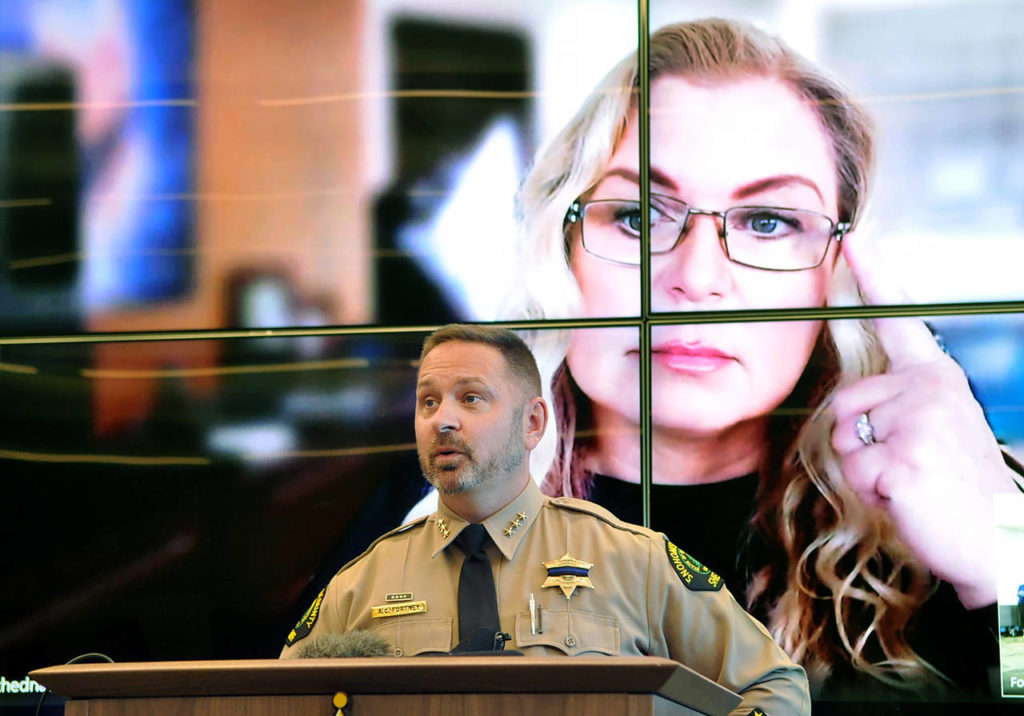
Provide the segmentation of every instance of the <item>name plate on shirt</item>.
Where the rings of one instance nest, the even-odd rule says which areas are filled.
[[[373,606],[371,614],[372,618],[381,618],[405,615],[418,613],[422,613],[426,611],[426,600],[406,603],[390,604],[377,606]]]

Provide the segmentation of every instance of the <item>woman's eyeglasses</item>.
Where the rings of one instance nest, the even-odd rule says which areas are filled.
[[[837,223],[817,212],[796,209],[756,206],[735,207],[722,212],[693,208],[678,200],[660,195],[651,195],[649,224],[652,255],[670,253],[684,237],[691,217],[695,215],[713,216],[721,220],[719,234],[726,256],[733,262],[755,268],[777,271],[795,271],[816,268],[824,259],[833,236],[839,241],[850,229],[851,223]],[[642,218],[640,202],[634,200],[602,199],[573,202],[566,215],[566,223],[580,223],[583,248],[594,256],[620,264],[639,265],[641,257],[640,234]]]

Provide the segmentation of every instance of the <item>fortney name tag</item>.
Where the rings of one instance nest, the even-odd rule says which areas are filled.
[[[426,612],[426,601],[421,601],[373,606],[371,613],[372,618],[382,618]]]

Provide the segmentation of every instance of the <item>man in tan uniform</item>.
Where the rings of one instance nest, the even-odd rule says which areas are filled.
[[[537,368],[529,349],[513,333],[493,327],[447,326],[426,339],[421,357],[414,424],[423,474],[439,493],[438,511],[383,535],[366,552],[339,571],[286,640],[281,658],[299,657],[304,638],[371,629],[387,639],[396,657],[451,651],[458,640],[458,594],[464,551],[452,544],[469,524],[482,524],[492,541],[486,548],[495,583],[500,631],[510,634],[510,647],[529,655],[652,655],[672,658],[743,696],[743,704],[733,713],[803,714],[811,711],[804,669],[792,663],[762,627],[739,606],[716,575],[670,542],[663,534],[619,521],[605,509],[583,500],[545,497],[530,477],[528,455],[541,439],[548,417]]]

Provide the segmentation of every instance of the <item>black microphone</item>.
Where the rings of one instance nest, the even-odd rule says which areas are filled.
[[[514,656],[523,655],[521,651],[511,650],[505,650],[505,642],[511,639],[510,635],[500,631],[496,632],[486,627],[480,627],[471,632],[469,636],[458,644],[449,654],[454,655],[509,655]]]
[[[301,658],[342,658],[379,657],[391,655],[393,650],[389,642],[376,632],[365,630],[354,630],[341,634],[324,634],[314,637],[304,644],[300,645],[297,656]]]

